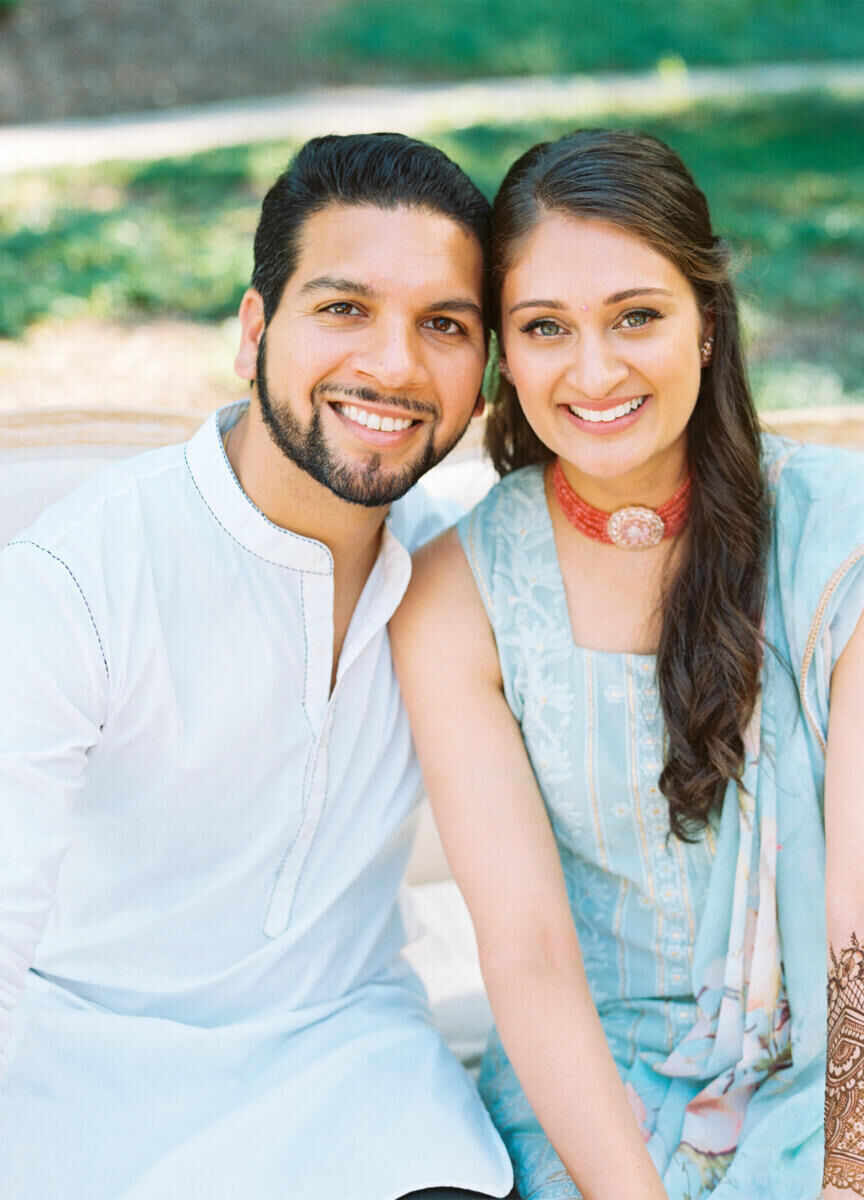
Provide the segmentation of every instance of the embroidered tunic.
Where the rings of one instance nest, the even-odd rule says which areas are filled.
[[[829,672],[864,608],[864,457],[765,438],[765,455],[774,496],[774,536],[769,563],[766,636],[786,665],[769,652],[763,665],[762,700],[748,732],[746,769],[740,786],[730,785],[721,813],[695,845],[668,836],[668,806],[657,785],[663,761],[664,730],[652,656],[587,650],[574,645],[540,466],[509,474],[458,528],[495,634],[507,702],[517,718],[555,833],[589,984],[630,1100],[671,1200],[736,1197],[813,1200],[821,1183],[825,1021],[824,839],[821,810]],[[513,1157],[522,1200],[562,1200],[579,1195],[532,1112],[494,1032],[481,1071],[480,1088]]]
[[[243,409],[234,406],[209,420],[188,444],[148,453],[103,472],[43,516],[0,555],[0,1049],[10,1061],[0,1087],[0,1196],[13,1200],[388,1200],[414,1189],[447,1184],[503,1195],[512,1186],[509,1161],[472,1084],[430,1023],[421,985],[399,956],[404,936],[396,895],[410,848],[420,780],[392,668],[385,626],[410,577],[407,543],[422,538],[430,509],[415,495],[394,507],[379,555],[348,628],[332,695],[333,563],[327,547],[272,525],[238,487],[219,437]]]

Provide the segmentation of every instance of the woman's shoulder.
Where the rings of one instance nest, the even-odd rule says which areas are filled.
[[[508,474],[498,481],[475,507],[459,521],[457,528],[464,543],[471,537],[493,542],[500,537],[510,538],[515,528],[522,528],[527,523],[535,523],[545,516],[545,493],[543,481],[543,464],[536,464],[521,468]]]
[[[763,461],[769,490],[777,508],[795,507],[803,517],[811,505],[819,507],[838,505],[851,514],[859,513],[864,519],[864,455],[859,451],[809,443],[802,443],[772,434],[762,434]]]
[[[799,578],[807,574],[814,580],[830,573],[864,545],[864,454],[834,447],[800,443],[766,434],[763,441],[763,459],[772,507],[772,522],[778,559],[785,575],[791,572]]]
[[[505,476],[490,491],[458,524],[457,531],[466,558],[491,620],[497,609],[495,598],[503,588],[509,594],[511,581],[521,575],[526,554],[536,566],[555,554],[546,501],[542,463],[521,468]]]
[[[766,434],[763,445],[765,470],[772,502],[772,548],[768,562],[768,641],[786,651],[799,684],[802,704],[819,744],[824,750],[829,708],[831,670],[859,621],[864,603],[864,453],[831,447],[798,443]]]

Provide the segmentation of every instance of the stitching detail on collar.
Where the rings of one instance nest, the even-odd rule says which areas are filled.
[[[184,451],[184,459],[195,489],[208,511],[219,526],[234,542],[252,556],[272,566],[304,574],[327,576],[332,575],[332,569],[323,571],[278,562],[254,551],[234,535],[224,524],[217,515],[203,494],[189,462],[188,447]],[[232,477],[235,485],[253,509],[273,530],[292,537],[305,544],[310,541],[290,531],[282,529],[269,521],[251,501],[242,489],[232,471]]]

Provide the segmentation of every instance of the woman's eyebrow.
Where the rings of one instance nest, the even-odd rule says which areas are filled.
[[[655,286],[643,286],[629,289],[615,293],[604,300],[604,305],[610,305],[615,304],[639,295],[656,294],[661,294],[673,297],[673,293],[667,289]]]
[[[661,294],[672,297],[673,293],[667,289],[656,286],[640,286],[613,293],[602,302],[606,307],[640,295]],[[512,314],[521,309],[538,307],[561,311],[568,307],[565,303],[559,300],[551,299],[532,298],[515,303],[508,311],[508,315]]]
[[[508,315],[522,309],[533,307],[549,308],[557,310],[562,310],[567,307],[562,301],[549,299],[529,299],[514,304],[508,311]]]

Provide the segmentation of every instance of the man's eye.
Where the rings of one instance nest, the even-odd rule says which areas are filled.
[[[439,333],[448,334],[462,332],[462,328],[457,322],[450,318],[444,317],[434,317],[423,323],[428,327]]]
[[[534,334],[541,338],[547,338],[556,336],[564,331],[563,327],[555,320],[547,318],[540,318],[532,321],[522,327],[522,332]]]
[[[322,311],[339,315],[351,316],[360,314],[360,310],[355,304],[345,301],[339,301],[326,306]]]
[[[635,329],[642,328],[654,320],[662,319],[662,314],[655,310],[651,309],[636,309],[625,313],[619,320],[616,327],[627,329]]]

